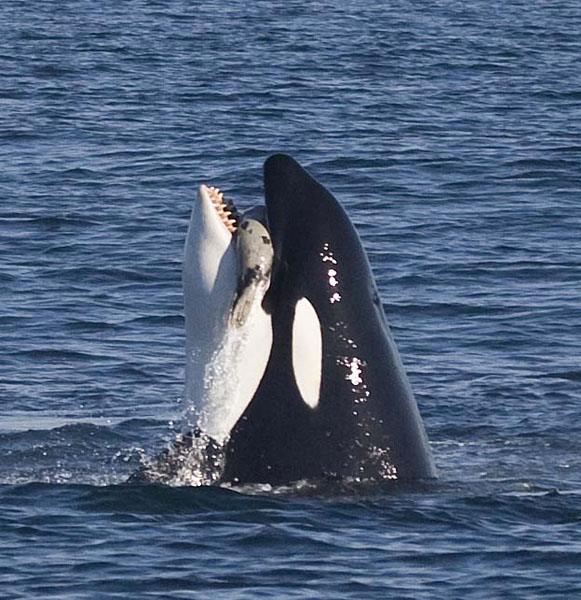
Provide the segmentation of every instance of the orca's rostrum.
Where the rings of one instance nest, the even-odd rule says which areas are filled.
[[[435,477],[435,469],[424,427],[406,374],[385,317],[371,269],[356,230],[338,201],[290,156],[279,154],[269,157],[264,166],[265,207],[241,218],[215,188],[201,187],[193,211],[186,243],[183,273],[186,329],[186,401],[194,406],[196,433],[222,451],[218,482],[281,484],[304,479],[345,479],[349,481],[415,480]]]

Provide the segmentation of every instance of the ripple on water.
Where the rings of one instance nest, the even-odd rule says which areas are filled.
[[[1,3],[0,168],[0,541],[3,597],[167,598],[382,598],[579,597],[579,430],[579,161],[581,129],[578,63],[581,14],[577,1],[491,3],[327,2],[195,3],[36,3],[34,12],[19,0]],[[123,485],[131,473],[174,439],[182,412],[183,342],[180,257],[197,184],[216,182],[244,209],[262,199],[262,161],[275,150],[292,153],[333,191],[357,226],[377,277],[382,300],[424,417],[440,473],[437,485],[405,489],[322,488],[307,481],[283,488],[260,486],[229,489]]]

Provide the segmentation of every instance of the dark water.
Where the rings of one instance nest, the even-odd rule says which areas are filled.
[[[0,597],[77,599],[210,598],[581,598],[581,427],[580,423],[581,349],[581,6],[575,0],[391,2],[210,1],[30,2],[6,0],[0,8]],[[393,490],[228,489],[122,485],[144,455],[152,455],[173,437],[182,412],[183,336],[180,272],[182,247],[195,188],[203,181],[221,185],[243,208],[261,200],[261,163],[271,152],[290,152],[335,193],[356,223],[375,270],[384,303],[425,419],[441,479],[434,485]]]

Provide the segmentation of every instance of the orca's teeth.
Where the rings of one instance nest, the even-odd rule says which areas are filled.
[[[224,198],[224,194],[219,188],[212,186],[207,186],[208,194],[211,201],[218,215],[228,230],[233,234],[237,229],[239,221],[239,215],[235,206],[231,201]]]

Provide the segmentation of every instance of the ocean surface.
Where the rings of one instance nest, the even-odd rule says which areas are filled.
[[[297,1],[44,1],[4,0],[0,5],[0,599],[364,599],[581,598],[581,4],[576,0]],[[377,278],[382,300],[421,409],[440,475],[436,483],[394,488],[349,486],[318,490],[304,482],[282,488],[259,486],[240,488],[125,485],[126,478],[169,443],[183,424],[184,332],[180,262],[189,215],[198,184],[218,184],[243,209],[262,201],[262,163],[276,150],[292,154],[338,197],[357,227]]]

